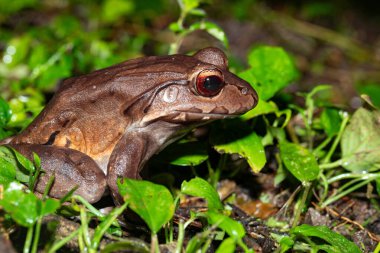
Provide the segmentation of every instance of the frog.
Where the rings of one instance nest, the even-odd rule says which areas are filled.
[[[86,74],[64,80],[46,106],[27,128],[17,135],[4,140],[0,144],[6,145],[32,160],[34,152],[39,156],[43,171],[34,187],[36,192],[43,193],[50,178],[54,175],[54,181],[49,192],[50,197],[61,198],[74,188],[76,193],[91,203],[98,202],[106,192],[110,193],[117,204],[123,201],[118,190],[117,181],[121,178],[141,179],[140,172],[148,160],[154,155],[195,128],[215,120],[236,117],[254,108],[258,102],[258,95],[250,84],[229,71],[227,58],[222,50],[214,47],[200,49],[192,55],[177,54],[164,56],[148,56],[130,60]]]

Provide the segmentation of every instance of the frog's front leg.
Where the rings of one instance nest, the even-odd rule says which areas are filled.
[[[43,193],[47,183],[52,175],[56,178],[48,195],[55,198],[61,198],[64,196],[75,187],[78,187],[74,194],[80,195],[91,203],[97,202],[102,197],[106,187],[106,180],[103,172],[92,158],[81,152],[72,149],[61,147],[47,145],[31,144],[6,144],[32,160],[34,151],[41,159],[41,167],[44,172],[40,176],[36,185],[35,190],[38,192]]]
[[[123,202],[118,190],[117,183],[118,178],[128,178],[139,179],[141,178],[139,174],[145,163],[149,159],[152,154],[151,150],[148,148],[149,140],[148,136],[147,136],[142,133],[130,133],[124,135],[119,141],[113,151],[110,157],[108,165],[107,176],[107,184],[110,189],[115,202],[120,205]]]

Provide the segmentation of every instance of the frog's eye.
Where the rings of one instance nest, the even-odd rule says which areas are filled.
[[[212,69],[214,70],[204,70],[198,74],[196,81],[196,90],[199,95],[210,97],[218,94],[224,86],[224,82],[222,73],[218,70]]]

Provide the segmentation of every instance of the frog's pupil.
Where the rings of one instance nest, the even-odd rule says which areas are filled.
[[[220,89],[222,82],[222,80],[217,76],[209,76],[205,78],[204,83],[204,88],[210,91],[216,91]]]

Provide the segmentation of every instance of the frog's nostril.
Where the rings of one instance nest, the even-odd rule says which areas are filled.
[[[244,95],[246,95],[248,93],[248,89],[249,88],[245,87],[241,89],[241,93]]]

